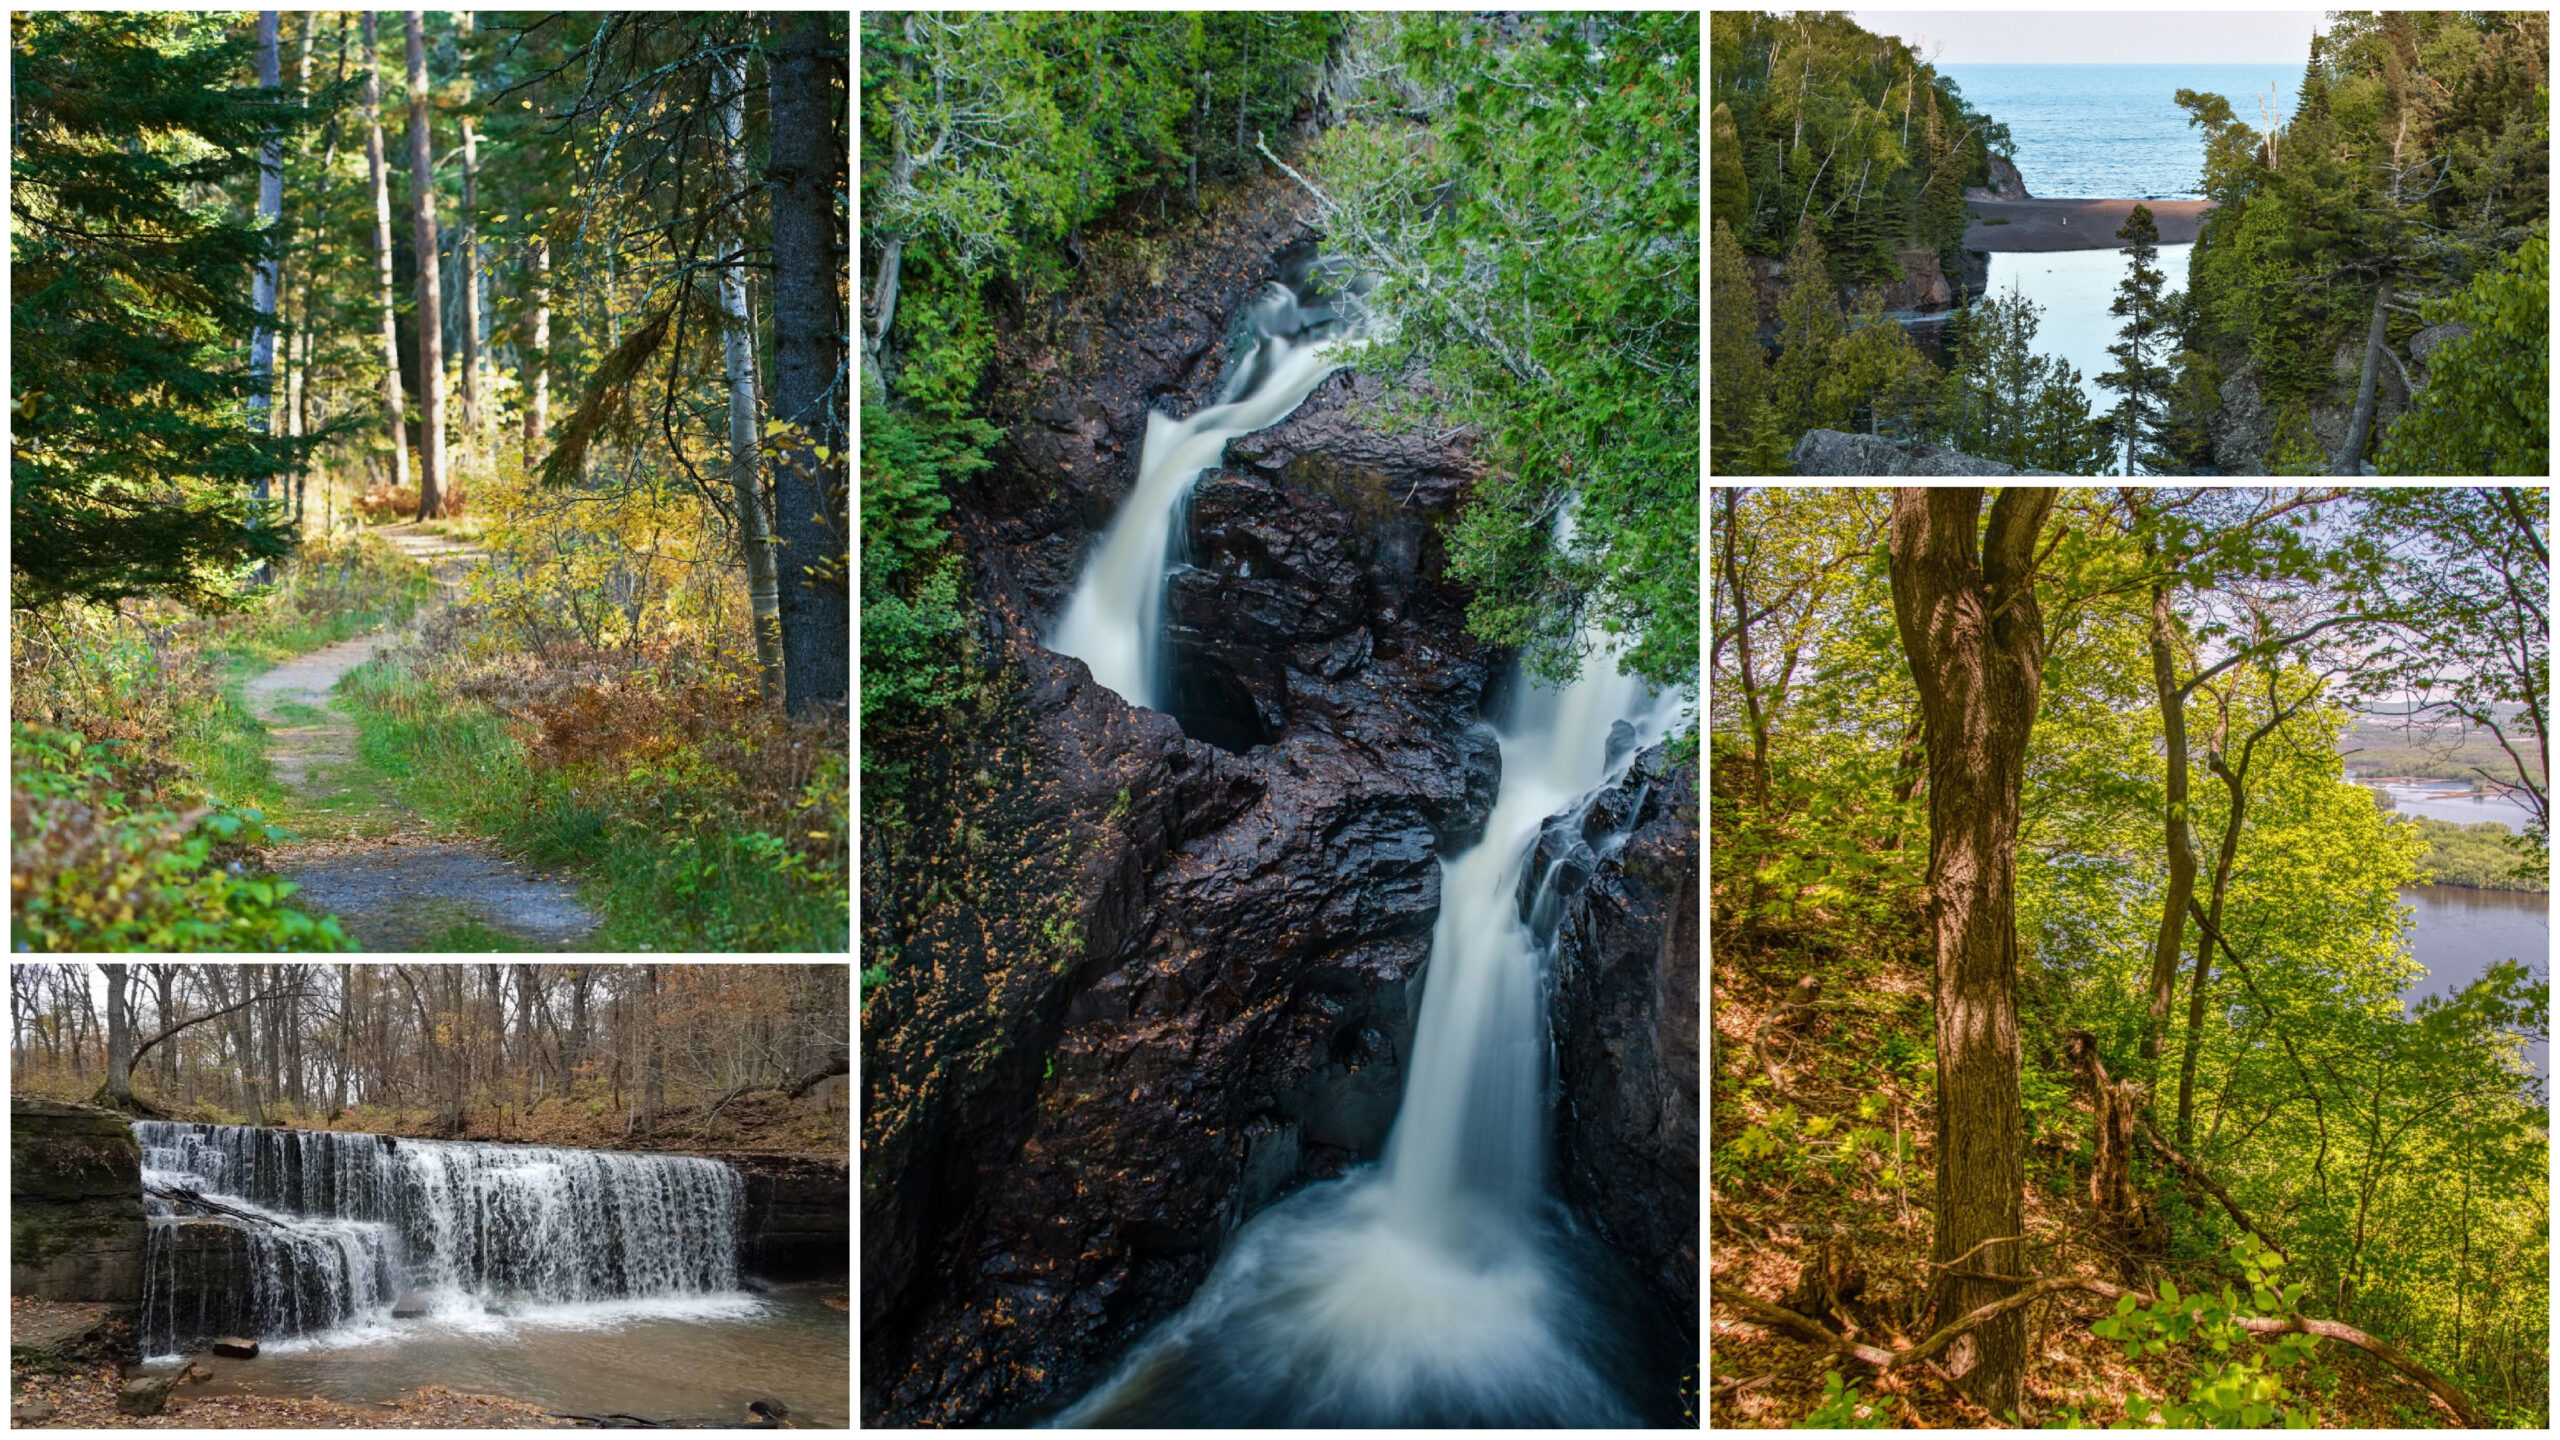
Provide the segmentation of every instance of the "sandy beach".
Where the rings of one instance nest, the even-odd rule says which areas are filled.
[[[2115,235],[2137,203],[2147,205],[2153,215],[2163,244],[2189,244],[2196,239],[2203,214],[2214,207],[2206,201],[2142,201],[2131,199],[2068,199],[1978,200],[1967,202],[1974,218],[1962,244],[1968,249],[1987,252],[2022,253],[2122,248]],[[1983,223],[2003,218],[2008,224]]]

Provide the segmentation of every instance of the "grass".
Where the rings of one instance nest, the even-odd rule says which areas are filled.
[[[349,673],[341,683],[342,705],[360,722],[359,754],[403,804],[439,822],[486,832],[517,857],[546,867],[573,866],[588,879],[582,895],[604,921],[592,943],[604,950],[843,951],[845,897],[798,874],[776,838],[734,825],[722,813],[716,776],[689,771],[681,754],[652,770],[636,766],[615,775],[584,766],[537,772],[497,714],[481,703],[447,696],[397,654],[385,655]]]

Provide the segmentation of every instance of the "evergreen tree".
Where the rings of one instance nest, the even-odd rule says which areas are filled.
[[[2125,242],[2129,271],[2109,312],[2125,320],[2118,343],[2107,347],[2119,365],[2095,380],[2103,388],[2122,392],[2124,398],[2111,414],[2114,434],[2123,447],[2125,475],[2140,474],[2140,462],[2155,459],[2171,376],[2159,360],[2169,337],[2164,290],[2165,274],[2156,267],[2159,237],[2153,214],[2138,203],[2116,235]],[[2156,448],[2145,454],[2145,444]]]
[[[2034,352],[2043,310],[2023,295],[1988,296],[1961,309],[1949,325],[1947,341],[1952,360],[1938,435],[1944,444],[1974,455],[2018,467],[2090,474],[2106,460],[2102,425],[2092,420],[2078,372],[2057,358]]]
[[[1816,388],[1818,409],[1823,415],[1839,417],[1850,428],[1882,433],[1881,417],[1891,409],[1893,399],[1909,392],[1909,376],[1926,369],[1927,363],[1898,320],[1885,315],[1881,290],[1871,285],[1862,291],[1860,309],[1843,338],[1836,344]]]
[[[2388,475],[2549,475],[2548,373],[2549,242],[2539,234],[2493,272],[2479,276],[2465,292],[2425,307],[2429,324],[2468,324],[2470,332],[2446,341],[2428,356],[2428,383],[2385,437],[2377,466]]]
[[[242,567],[285,556],[295,543],[276,506],[252,500],[252,486],[289,471],[304,440],[251,427],[249,341],[263,319],[252,303],[252,271],[270,252],[270,235],[252,219],[260,148],[277,129],[300,130],[309,112],[241,84],[253,60],[253,38],[221,17],[181,12],[23,12],[16,20],[12,69],[16,106],[12,209],[12,605],[164,595],[209,608],[232,599]]]
[[[1718,103],[1712,115],[1713,130],[1709,154],[1712,169],[1710,218],[1727,224],[1737,231],[1747,227],[1750,211],[1750,196],[1739,134],[1729,107]]]
[[[1715,220],[1711,254],[1712,298],[1712,343],[1709,374],[1712,402],[1710,460],[1715,473],[1732,473],[1755,413],[1768,391],[1767,365],[1757,335],[1758,320],[1757,297],[1747,261],[1729,223],[1720,216]]]
[[[1780,306],[1780,356],[1776,366],[1772,394],[1780,428],[1794,438],[1815,428],[1831,428],[1839,418],[1825,410],[1822,384],[1835,348],[1846,332],[1845,321],[1826,261],[1824,247],[1809,220],[1801,225],[1786,267],[1789,288]]]

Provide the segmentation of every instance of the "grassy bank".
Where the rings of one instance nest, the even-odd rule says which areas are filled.
[[[435,820],[490,835],[511,853],[541,866],[574,866],[588,881],[586,898],[605,918],[593,944],[607,950],[844,951],[848,908],[843,858],[847,837],[843,756],[816,727],[791,726],[757,706],[736,704],[734,679],[643,671],[505,683],[452,650],[390,651],[345,677],[342,703],[359,724],[358,754],[402,803]]]

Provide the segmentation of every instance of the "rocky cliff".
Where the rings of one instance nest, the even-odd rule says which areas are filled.
[[[1190,1295],[1233,1224],[1292,1185],[1376,1155],[1393,1116],[1438,894],[1440,846],[1475,833],[1493,796],[1497,750],[1475,720],[1491,659],[1463,630],[1461,599],[1445,586],[1437,523],[1473,472],[1447,442],[1371,433],[1350,417],[1361,383],[1337,374],[1283,424],[1239,443],[1200,484],[1186,523],[1193,567],[1168,596],[1179,716],[1134,708],[1040,644],[1096,533],[1133,480],[1149,407],[1187,414],[1210,394],[1222,369],[1226,319],[1310,233],[1290,190],[1256,184],[1168,243],[1088,248],[1095,274],[1006,340],[1017,357],[998,467],[957,513],[985,626],[965,731],[904,752],[908,827],[873,857],[886,885],[866,888],[866,958],[886,976],[864,990],[864,1415],[870,1424],[951,1424],[1025,1415],[1077,1393],[1103,1360]]]
[[[2278,449],[2282,409],[2266,399],[2259,365],[2253,358],[2220,385],[2218,406],[2208,420],[2216,474],[2240,476],[2269,474],[2272,453]],[[2356,388],[2360,381],[2363,347],[2360,342],[2339,345],[2333,349],[2330,393],[2322,401],[2302,407],[2302,421],[2323,456],[2334,456],[2343,446],[2352,420]],[[2409,406],[2409,389],[2397,366],[2385,362],[2378,378],[2371,434],[2376,442]]]
[[[1951,271],[1941,263],[1939,254],[1922,248],[1896,251],[1899,277],[1881,284],[1883,308],[1889,312],[1931,312],[1947,310],[1983,292],[1988,282],[1988,257],[1983,251],[1957,250],[1958,263]],[[1759,334],[1764,344],[1775,346],[1780,339],[1778,316],[1789,284],[1784,260],[1756,256],[1749,259],[1760,321]],[[1839,297],[1844,311],[1854,314],[1862,302],[1862,286],[1842,284]]]
[[[100,1108],[27,1097],[12,1097],[9,1146],[11,1163],[12,1296],[44,1301],[97,1302],[122,1307],[138,1303],[142,1291],[144,1234],[139,1147],[126,1116]]]
[[[746,1192],[741,1239],[741,1267],[746,1273],[781,1280],[839,1277],[847,1274],[851,1233],[849,1164],[843,1157],[711,1152],[708,1157],[727,1162],[740,1171]]]
[[[1556,1133],[1558,1164],[1566,1198],[1617,1249],[1644,1282],[1656,1310],[1680,1329],[1692,1355],[1698,1327],[1700,1046],[1699,803],[1695,762],[1673,765],[1662,746],[1642,756],[1622,782],[1599,797],[1571,833],[1542,835],[1537,871],[1559,861],[1590,876],[1558,916],[1552,1024],[1560,1066]]]
[[[1881,436],[1816,430],[1807,432],[1789,454],[1793,473],[1800,476],[1878,476],[2041,475],[2058,473],[2035,470],[2023,470],[1956,451],[1917,442],[1898,442]]]
[[[1964,188],[1964,197],[1971,200],[2023,200],[2033,198],[2024,186],[2022,177],[2012,162],[1994,155],[1989,158],[1989,184],[1985,186],[1968,186]]]

